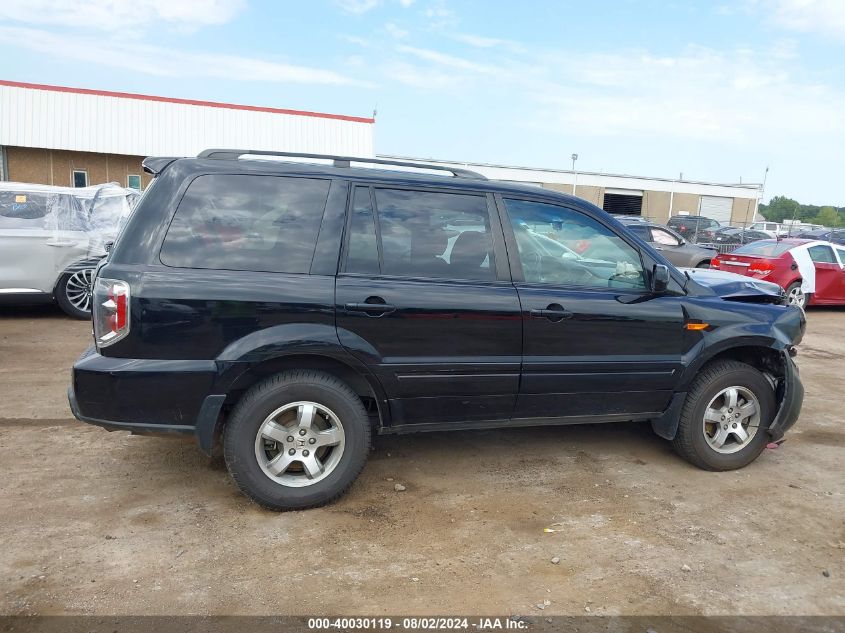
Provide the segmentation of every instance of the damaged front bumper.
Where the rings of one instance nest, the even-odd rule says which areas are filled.
[[[803,402],[805,392],[800,377],[798,368],[789,352],[795,349],[781,351],[784,362],[784,375],[778,390],[780,397],[780,404],[778,412],[768,430],[773,442],[777,442],[781,440],[787,430],[793,426],[799,417]]]

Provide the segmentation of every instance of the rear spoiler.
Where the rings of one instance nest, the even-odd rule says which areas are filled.
[[[171,163],[178,159],[175,157],[147,157],[142,162],[142,167],[145,172],[152,175],[154,177],[158,175]]]

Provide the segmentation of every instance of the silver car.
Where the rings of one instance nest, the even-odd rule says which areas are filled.
[[[716,249],[707,248],[692,244],[668,227],[654,223],[629,220],[622,221],[626,228],[662,253],[667,260],[677,267],[702,268],[709,268],[711,260],[719,253]]]
[[[90,318],[91,304],[91,283],[96,265],[105,254],[105,244],[115,239],[118,230],[126,220],[138,197],[138,193],[113,184],[78,189],[21,183],[0,182],[0,301],[7,303],[33,303],[55,300],[67,314],[76,318]]]

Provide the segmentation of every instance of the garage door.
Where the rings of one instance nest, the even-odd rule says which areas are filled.
[[[619,215],[641,215],[643,194],[642,191],[615,189],[607,188],[605,192],[602,208],[609,213]]]
[[[733,202],[733,198],[710,196],[701,196],[699,215],[714,219],[725,225],[730,224]]]

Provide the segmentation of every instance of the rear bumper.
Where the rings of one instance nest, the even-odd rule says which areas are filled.
[[[779,410],[768,430],[774,442],[782,439],[786,431],[794,425],[800,414],[804,397],[804,388],[800,378],[798,369],[789,353],[783,352],[785,367],[783,386],[783,394]]]
[[[225,396],[210,395],[217,374],[215,361],[130,359],[103,357],[92,346],[74,364],[68,398],[71,410],[77,419],[111,430],[123,430],[146,434],[196,434],[209,418],[215,422]]]

